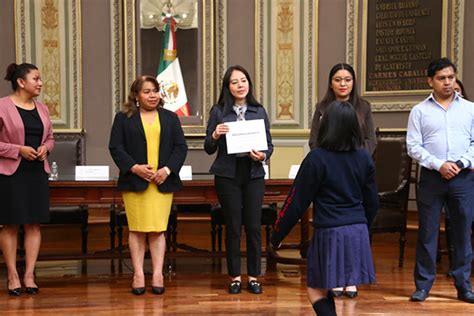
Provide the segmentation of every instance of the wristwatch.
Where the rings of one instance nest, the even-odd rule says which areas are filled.
[[[460,169],[464,169],[464,164],[461,160],[457,160],[455,163]]]

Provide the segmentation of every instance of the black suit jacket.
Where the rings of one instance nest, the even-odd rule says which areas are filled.
[[[113,159],[120,171],[118,183],[119,190],[124,191],[144,191],[148,186],[148,182],[130,171],[131,167],[136,164],[147,164],[147,150],[145,134],[140,115],[138,111],[129,118],[123,111],[116,114],[110,135],[109,150]],[[174,192],[182,188],[182,183],[179,177],[179,172],[185,160],[187,152],[187,146],[180,122],[176,114],[159,106],[158,111],[161,128],[159,150],[159,158],[158,169],[166,166],[172,171],[165,182],[158,186],[159,191],[164,192]]]

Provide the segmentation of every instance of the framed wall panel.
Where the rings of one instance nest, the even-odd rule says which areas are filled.
[[[426,67],[431,60],[445,56],[447,52],[446,40],[447,32],[447,0],[434,0],[406,1],[379,3],[375,0],[363,1],[362,18],[361,74],[361,96],[368,96],[419,95],[425,96],[431,92],[426,81]]]
[[[29,62],[38,66],[43,80],[42,94],[37,98],[48,106],[55,130],[82,130],[82,78],[81,31],[81,0],[15,0],[15,17],[16,55],[17,63]]]
[[[215,83],[216,65],[220,69],[226,65],[220,55],[215,53],[215,33],[221,30],[216,30],[215,5],[215,0],[196,0],[198,7],[198,29],[197,33],[198,49],[197,56],[193,56],[196,60],[198,64],[196,82],[198,83],[197,100],[192,100],[197,104],[197,108],[191,116],[187,117],[181,117],[181,119],[185,133],[188,138],[204,136],[209,112],[211,107],[215,101]],[[142,68],[140,56],[137,52],[139,47],[140,25],[138,20],[139,4],[139,0],[122,0],[123,19],[124,23],[123,36],[123,57],[124,63],[123,67],[124,71],[123,76],[123,91],[128,91],[131,84],[140,73]],[[220,11],[225,10],[225,4],[218,5],[219,11],[219,22],[218,27],[225,31],[225,15]],[[186,48],[178,46],[177,51],[183,68],[183,63],[182,59],[186,53]],[[225,39],[225,34],[220,34],[218,38],[221,43]],[[178,30],[175,36],[179,36]],[[218,64],[215,58],[219,58]]]
[[[409,1],[407,0],[387,2],[381,2],[373,0],[347,0],[346,34],[346,62],[353,65],[356,70],[361,88],[361,94],[372,103],[372,111],[377,112],[391,112],[410,111],[412,107],[426,97],[431,91],[429,87],[423,88],[427,78],[420,74],[414,78],[412,89],[399,89],[395,82],[388,80],[387,84],[395,84],[389,89],[383,89],[383,85],[375,89],[368,85],[367,78],[371,71],[367,59],[370,54],[374,55],[374,47],[368,45],[368,32],[381,32],[378,40],[397,41],[413,41],[415,45],[423,44],[423,31],[415,30],[415,26],[407,24],[412,20],[412,25],[430,23],[423,17],[436,16],[439,29],[433,36],[439,36],[438,43],[439,50],[431,55],[429,51],[420,52],[426,55],[421,62],[427,66],[430,60],[442,56],[448,56],[459,68],[458,76],[461,76],[462,56],[462,44],[464,0]],[[374,19],[369,23],[369,15],[373,13],[375,6],[379,6],[375,14],[378,14],[376,23],[406,23],[400,27],[375,28]],[[412,66],[407,70],[424,71],[421,66]],[[380,63],[384,67],[395,67],[398,61],[391,65]],[[396,33],[382,35],[384,31]],[[377,58],[397,57],[385,55]],[[399,58],[408,56],[400,53]],[[430,27],[423,27],[427,33]],[[394,15],[399,19],[393,19]],[[400,64],[406,60],[400,60]]]
[[[279,137],[292,137],[306,135],[311,121],[317,94],[317,48],[318,0],[303,1],[291,0],[256,0],[256,46],[255,62],[256,84],[256,94],[267,109],[271,123],[272,135]]]

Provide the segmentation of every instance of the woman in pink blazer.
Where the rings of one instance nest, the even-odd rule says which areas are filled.
[[[8,273],[7,284],[8,294],[14,296],[20,296],[22,292],[20,279],[16,267],[17,236],[19,225],[24,225],[25,233],[25,251],[26,267],[23,279],[26,293],[34,295],[38,293],[39,289],[35,282],[34,275],[34,270],[41,242],[40,223],[49,221],[49,197],[48,180],[49,166],[46,158],[54,146],[52,127],[47,106],[35,100],[40,93],[43,84],[37,67],[31,64],[24,63],[19,65],[13,63],[8,66],[5,80],[11,82],[13,93],[6,97],[0,98],[0,200],[2,204],[0,211],[0,223],[3,227],[0,235],[2,250]]]

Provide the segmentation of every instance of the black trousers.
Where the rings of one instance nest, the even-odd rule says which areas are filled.
[[[458,176],[450,180],[443,179],[439,172],[422,168],[418,188],[417,202],[419,222],[418,238],[416,247],[415,280],[416,288],[430,291],[436,274],[436,264],[437,244],[440,222],[440,211],[445,204],[448,208],[453,232],[452,239],[454,247],[453,261],[453,275],[455,286],[459,292],[471,291],[471,285],[470,280],[472,255],[471,236],[471,229],[473,213],[474,191],[474,173],[469,170],[462,170]]]
[[[250,174],[251,160],[247,157],[237,158],[236,178],[215,177],[216,190],[225,220],[225,240],[227,259],[227,264],[228,274],[233,277],[241,275],[241,259],[240,250],[241,228],[243,223],[246,235],[247,261],[247,269],[248,275],[256,277],[261,274],[261,221],[262,207],[264,192],[264,177],[251,179]]]

